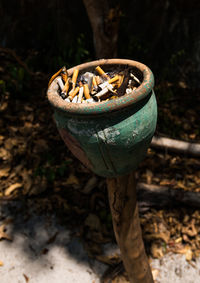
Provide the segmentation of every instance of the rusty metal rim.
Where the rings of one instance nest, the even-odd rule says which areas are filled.
[[[103,66],[104,65],[127,65],[131,67],[135,67],[143,73],[143,80],[141,85],[135,90],[131,93],[127,95],[122,96],[122,97],[104,102],[87,104],[82,104],[70,103],[65,101],[58,95],[57,91],[58,87],[54,82],[52,83],[47,91],[47,95],[48,99],[52,106],[58,110],[63,111],[70,114],[79,115],[86,115],[101,114],[113,111],[119,110],[126,107],[136,103],[144,98],[151,93],[154,86],[154,77],[152,71],[145,65],[139,62],[127,59],[102,59],[94,61],[81,64],[67,70],[70,76],[75,68],[77,68],[81,71],[99,65]]]

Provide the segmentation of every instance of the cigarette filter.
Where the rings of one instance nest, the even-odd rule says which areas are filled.
[[[89,90],[88,84],[84,84],[83,89],[84,87],[84,95],[86,99],[90,99],[91,98]]]
[[[98,66],[95,68],[98,73],[102,76],[107,79],[111,79],[110,78],[103,70],[100,66]]]
[[[116,84],[112,84],[117,88],[119,88],[121,85],[124,79],[124,75],[118,75],[118,80],[114,83]]]
[[[68,78],[62,90],[62,92],[67,94],[67,93],[69,89],[69,84],[70,86],[69,81]]]
[[[56,81],[59,86],[61,90],[61,92],[64,87],[63,80],[62,82],[61,76],[58,76],[56,79]]]
[[[113,86],[110,84],[108,84],[107,87],[109,91],[115,94],[117,93],[113,90]]]
[[[96,79],[97,86],[102,83],[103,83],[103,81],[101,77],[99,76],[95,76],[95,81]]]
[[[77,103],[81,103],[83,95],[83,86],[81,86],[79,90],[78,99]]]
[[[99,86],[102,90],[106,88],[110,91],[114,93],[116,92],[112,89],[114,88],[112,84],[108,84],[110,83],[107,81],[99,85]]]
[[[99,98],[100,97],[101,97],[107,93],[108,93],[109,89],[108,91],[108,88],[105,88],[103,89],[94,96]]]
[[[64,66],[62,69],[61,74],[62,80],[63,78],[64,83],[66,83],[68,79],[68,75],[66,67]]]
[[[93,76],[92,83],[92,88],[93,86],[96,90],[97,88],[97,83],[96,78],[97,77]]]
[[[58,76],[59,76],[59,75],[62,71],[63,67],[51,77],[49,81],[48,86],[49,87],[53,80]]]
[[[138,84],[141,84],[140,80],[133,74],[131,72],[130,75]]]
[[[78,98],[79,97],[75,96],[72,101],[72,103],[77,103],[78,99]]]
[[[72,79],[73,87],[74,89],[76,84],[76,83],[79,71],[78,69],[75,69],[73,73]]]
[[[118,79],[119,81],[119,76],[117,75],[115,76],[108,81],[109,85],[110,84],[117,81]]]
[[[75,89],[70,91],[69,96],[70,100],[72,100],[77,94],[78,93],[80,88],[78,87],[80,86],[76,87]]]

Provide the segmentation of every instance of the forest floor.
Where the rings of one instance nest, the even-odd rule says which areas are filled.
[[[49,75],[41,72],[33,73],[11,53],[0,51],[0,55],[2,63],[0,67],[1,114],[0,119],[0,221],[0,248],[9,250],[9,243],[22,240],[16,238],[23,233],[31,241],[24,243],[23,253],[28,254],[26,244],[35,255],[34,262],[41,254],[41,262],[43,257],[53,253],[49,247],[62,246],[69,246],[68,253],[74,249],[73,242],[71,248],[69,239],[74,239],[80,244],[80,251],[84,246],[83,261],[96,263],[96,272],[100,277],[107,267],[114,270],[121,261],[119,252],[109,254],[105,252],[105,245],[115,244],[114,234],[112,228],[112,221],[108,203],[105,179],[95,175],[74,158],[65,146],[58,133],[52,117],[53,112],[47,100],[46,93]],[[188,268],[200,270],[199,257],[200,253],[200,210],[186,205],[174,207],[169,205],[161,209],[154,207],[140,211],[140,218],[147,255],[155,262],[154,275],[158,282],[162,283],[169,282],[159,278],[159,273],[165,265],[165,258],[172,253],[175,258],[173,265],[178,262],[176,256],[184,255]],[[198,93],[190,89],[181,81],[177,87],[167,82],[157,84],[156,89],[158,105],[158,119],[157,134],[192,142],[200,142],[199,113],[199,97]],[[155,184],[185,191],[200,192],[200,162],[199,158],[157,150],[150,148],[146,158],[141,164],[136,173],[138,180],[150,184]],[[110,282],[126,282],[126,275],[122,267]],[[95,275],[87,263],[89,277],[81,282],[93,282]],[[0,256],[0,274],[7,265],[1,251]],[[24,271],[23,279],[14,282],[30,282],[29,275]],[[63,240],[63,229],[67,229],[70,236]],[[41,218],[48,218],[50,222],[43,225]],[[175,267],[176,273],[180,274],[180,267]],[[54,228],[50,229],[53,221],[57,222]],[[46,233],[44,238],[41,233]],[[42,236],[41,245],[39,240]],[[35,240],[33,247],[31,243]]]

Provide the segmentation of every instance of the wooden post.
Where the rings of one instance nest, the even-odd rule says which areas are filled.
[[[132,283],[153,283],[153,279],[147,256],[146,255],[142,238],[141,229],[139,219],[137,203],[136,198],[136,186],[135,173],[130,173],[132,174],[122,176],[115,178],[107,178],[107,184],[109,200],[112,216],[114,230],[117,242],[119,247],[121,251],[121,256],[130,281]]]

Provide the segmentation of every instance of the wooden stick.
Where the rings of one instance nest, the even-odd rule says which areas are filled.
[[[145,251],[141,231],[139,219],[138,212],[136,197],[136,184],[135,177],[134,173],[118,177],[117,178],[107,179],[107,184],[109,200],[112,216],[114,230],[117,242],[121,251],[121,254],[124,265],[129,277],[130,283],[153,283],[153,279],[147,257]]]
[[[192,143],[184,141],[177,140],[164,137],[159,137],[154,136],[152,140],[151,145],[153,147],[166,149],[170,151],[173,151],[179,153],[184,153],[190,155],[196,156],[196,157],[200,156],[200,144],[198,143]]]
[[[137,194],[139,210],[142,211],[148,210],[150,208],[176,207],[178,206],[195,208],[196,209],[200,209],[200,193],[198,192],[187,191],[183,189],[174,189],[169,186],[169,187],[165,186],[161,186],[153,184],[138,183],[137,186]]]

